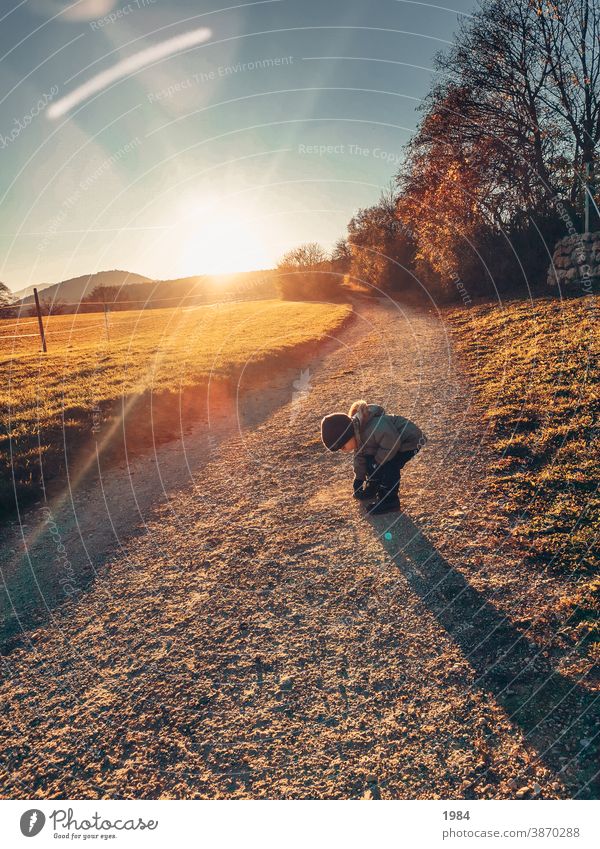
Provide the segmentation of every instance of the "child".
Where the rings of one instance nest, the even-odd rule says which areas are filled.
[[[324,417],[321,423],[321,435],[323,443],[329,451],[354,452],[354,497],[362,500],[375,497],[375,502],[369,506],[369,514],[380,514],[400,510],[398,492],[400,480],[400,471],[409,460],[413,458],[426,441],[426,437],[417,425],[400,415],[386,415],[383,407],[360,400],[353,403],[347,415],[336,413]]]

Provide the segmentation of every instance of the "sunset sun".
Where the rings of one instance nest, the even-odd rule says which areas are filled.
[[[235,271],[250,270],[267,267],[270,263],[266,231],[260,212],[250,204],[227,205],[218,201],[192,201],[178,223],[170,234],[169,249],[173,251],[173,259],[178,262],[181,274],[227,274]]]

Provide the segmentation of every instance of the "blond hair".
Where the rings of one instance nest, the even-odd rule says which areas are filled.
[[[362,423],[368,411],[368,406],[366,401],[361,399],[353,402],[349,410],[348,414],[350,418],[357,417],[360,423]]]

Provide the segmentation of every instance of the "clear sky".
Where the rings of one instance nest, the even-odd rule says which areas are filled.
[[[343,233],[354,210],[372,204],[400,166],[404,146],[418,120],[418,105],[432,81],[432,56],[449,43],[461,17],[473,10],[473,0],[448,0],[449,6],[400,0],[274,0],[238,4],[233,0],[5,0],[0,9],[0,277],[12,290],[116,267],[158,278],[272,266],[282,252],[303,241],[318,241],[328,248]]]

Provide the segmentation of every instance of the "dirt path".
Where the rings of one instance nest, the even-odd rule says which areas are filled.
[[[244,402],[236,434],[204,432],[205,446],[198,450],[181,479],[174,473],[165,487],[169,501],[146,511],[139,534],[124,538],[89,589],[55,610],[49,623],[30,632],[24,645],[3,658],[1,727],[5,754],[0,779],[4,796],[87,797],[244,797],[489,798],[591,796],[594,792],[594,694],[558,671],[559,663],[535,638],[530,607],[537,595],[554,591],[551,578],[525,576],[485,484],[485,436],[471,410],[468,385],[453,357],[444,325],[436,315],[379,304],[357,305],[357,318],[332,351],[305,374]],[[355,397],[365,397],[414,418],[430,436],[426,449],[406,469],[402,485],[403,515],[366,520],[362,507],[351,499],[349,458],[327,456],[320,443],[317,423],[325,412],[346,408]],[[125,527],[118,483],[113,481],[107,509]],[[181,445],[172,445],[174,468],[181,464]]]

